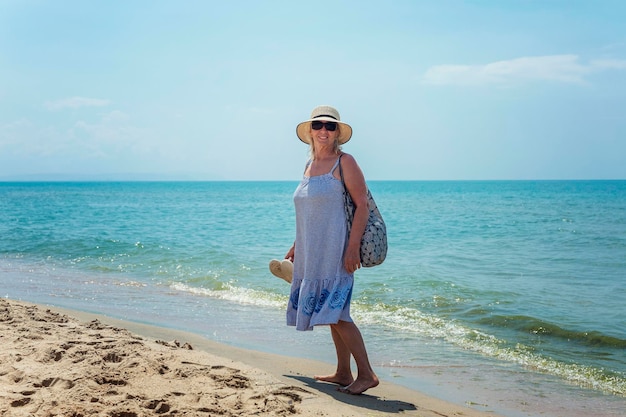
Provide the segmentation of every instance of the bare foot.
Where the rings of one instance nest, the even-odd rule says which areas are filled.
[[[343,386],[347,386],[351,385],[354,381],[353,376],[350,374],[343,375],[333,374],[334,375],[320,376],[317,375],[313,377],[316,380],[326,382],[337,384]]]
[[[371,388],[373,388],[379,385],[379,380],[374,374],[373,378],[367,378],[369,379],[362,378],[358,378],[351,384],[338,389],[341,392],[348,394],[355,395],[359,395]]]

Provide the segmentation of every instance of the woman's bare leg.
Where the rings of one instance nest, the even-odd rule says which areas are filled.
[[[343,386],[347,386],[353,383],[354,379],[351,371],[351,367],[350,363],[351,359],[351,352],[344,342],[334,325],[330,325],[331,333],[336,350],[337,358],[337,368],[335,374],[323,376],[313,376],[317,380],[338,384]]]
[[[333,340],[336,337],[341,340],[342,357],[340,359],[338,354],[338,360],[345,361],[345,350],[349,351],[348,358],[348,370],[349,368],[349,357],[350,353],[354,357],[357,367],[358,374],[356,379],[350,384],[339,390],[346,393],[358,395],[371,388],[376,387],[379,383],[378,378],[371,367],[363,339],[358,327],[352,322],[340,321],[336,324],[330,326],[333,330]],[[336,340],[335,344],[337,348]]]

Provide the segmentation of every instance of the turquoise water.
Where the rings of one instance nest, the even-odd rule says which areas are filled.
[[[384,378],[448,399],[511,416],[559,416],[592,415],[622,416],[626,404],[626,181],[448,181],[444,182],[373,182],[369,184],[388,226],[390,250],[385,264],[357,272],[352,314],[364,333],[373,365]],[[0,296],[94,312],[147,323],[193,331],[222,342],[240,346],[332,362],[334,352],[326,328],[302,334],[284,326],[284,310],[288,295],[287,284],[268,273],[268,260],[282,257],[293,241],[295,225],[292,197],[296,182],[160,182],[112,183],[0,183]]]

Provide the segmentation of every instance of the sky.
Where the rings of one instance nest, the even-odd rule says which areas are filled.
[[[295,128],[318,104],[334,105],[355,133],[343,149],[355,157],[368,180],[517,180],[540,179],[626,179],[626,2],[622,0],[475,0],[303,1],[69,0],[0,0],[0,180],[300,180],[309,148],[297,139]]]

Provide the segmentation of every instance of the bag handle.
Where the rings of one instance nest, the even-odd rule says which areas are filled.
[[[344,154],[345,153],[341,153],[341,154],[339,157],[339,162],[338,164],[341,181],[345,189],[345,184],[342,167],[341,163],[341,159]]]

